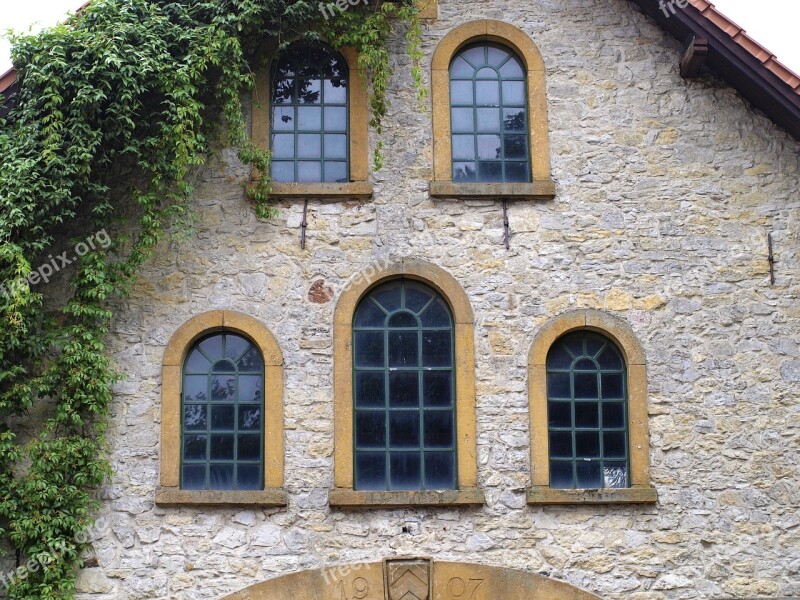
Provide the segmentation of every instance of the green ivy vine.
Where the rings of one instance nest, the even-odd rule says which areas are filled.
[[[0,539],[16,560],[17,571],[0,574],[0,594],[13,599],[40,600],[72,598],[98,492],[110,474],[105,433],[114,384],[120,379],[104,343],[112,323],[111,300],[125,295],[162,237],[191,221],[191,171],[205,160],[214,136],[225,135],[223,142],[238,147],[243,160],[261,173],[269,173],[269,155],[249,140],[240,99],[253,84],[253,68],[263,39],[277,39],[281,48],[297,40],[326,38],[334,47],[355,46],[370,81],[371,125],[378,134],[388,107],[386,94],[391,74],[387,44],[395,23],[404,21],[414,83],[423,98],[419,17],[413,0],[374,2],[332,10],[334,16],[325,20],[318,0],[95,0],[66,23],[33,36],[18,36],[14,40],[13,57],[19,84],[7,103],[12,110],[0,118],[0,308],[3,326],[0,332]],[[70,296],[61,302],[46,293],[40,268],[93,232],[129,231],[108,237],[108,247],[93,247],[62,272],[58,286],[69,284]],[[260,218],[272,217],[268,176],[248,190]],[[374,162],[381,164],[380,146]]]

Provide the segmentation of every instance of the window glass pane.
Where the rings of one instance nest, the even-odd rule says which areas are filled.
[[[499,135],[477,135],[478,143],[478,158],[484,160],[491,160],[501,158],[501,144]]]
[[[418,366],[418,352],[419,334],[415,331],[393,331],[389,330],[388,337],[389,367],[414,367]]]
[[[602,389],[602,395],[604,399],[623,399],[623,373],[604,373],[601,375]]]
[[[234,488],[234,484],[233,479],[234,469],[232,464],[228,464],[218,465],[212,464],[210,468],[211,489],[218,490],[229,490]]]
[[[550,432],[549,436],[550,452],[550,457],[563,458],[573,458],[572,445],[572,434],[569,432]]]
[[[603,435],[603,452],[605,458],[627,458],[627,450],[625,440],[625,432],[605,432]]]
[[[208,401],[208,375],[202,375],[200,376],[185,376],[183,386],[183,394],[185,402],[204,402]]]
[[[424,446],[427,448],[450,448],[454,446],[454,428],[453,411],[447,411],[433,410],[424,412]]]
[[[358,372],[355,374],[356,408],[377,407],[385,407],[385,375],[383,371],[378,372]]]
[[[239,431],[261,431],[261,406],[239,406]]]
[[[404,304],[406,309],[414,313],[419,313],[432,300],[433,296],[431,292],[427,287],[408,282],[404,284],[404,294],[405,292]]]
[[[580,462],[576,463],[577,479],[577,485],[578,489],[595,489],[603,487],[603,480],[601,462]]]
[[[273,93],[272,100],[273,104],[287,104],[293,102],[294,88],[294,79],[285,79],[281,80],[277,80],[273,89]]]
[[[574,377],[575,393],[575,398],[586,399],[598,399],[598,378],[596,373],[575,373]]]
[[[324,83],[324,103],[345,104],[347,100],[347,90],[344,80],[339,79],[333,80],[327,79]]]
[[[572,404],[568,402],[554,402],[552,401],[548,403],[548,422],[550,427],[563,428],[568,428],[572,427]]]
[[[475,103],[479,106],[487,106],[485,105],[499,106],[500,102],[500,96],[499,81],[480,80],[475,82]]]
[[[203,435],[186,435],[184,438],[184,460],[205,460],[207,455],[207,436]]]
[[[525,135],[506,135],[503,140],[504,156],[508,159],[526,159],[528,155],[527,138]]]
[[[503,129],[506,131],[522,132],[526,131],[526,117],[524,108],[503,109]]]
[[[502,168],[502,162],[482,162],[478,164],[478,180],[484,182],[499,182],[503,181]]]
[[[325,158],[347,158],[347,136],[343,134],[327,134],[324,136],[325,150]]]
[[[418,411],[393,411],[389,413],[389,443],[392,448],[418,448],[420,445],[420,419]]]
[[[206,469],[205,465],[184,465],[183,467],[181,487],[182,489],[191,490],[201,490],[205,488],[205,481]]]
[[[228,373],[228,374],[236,372],[236,368],[232,361],[228,360],[220,360],[215,363],[212,368],[212,372],[219,373]]]
[[[260,465],[254,465],[244,464],[237,467],[238,476],[237,483],[237,489],[242,490],[259,490],[263,488]]]
[[[599,426],[599,404],[592,402],[575,402],[575,427],[593,427],[595,428]]]
[[[211,377],[211,400],[217,402],[230,402],[235,400],[235,383],[236,377],[229,375],[215,375]]]
[[[462,105],[472,106],[473,102],[473,81],[451,81],[451,104],[455,106]]]
[[[598,335],[587,334],[585,338],[586,350],[587,356],[591,357],[595,357],[599,352],[606,344],[606,339]]]
[[[596,367],[595,363],[591,359],[585,358],[577,360],[573,366],[573,370],[590,371],[595,371]]]
[[[355,425],[356,433],[356,444],[357,448],[384,448],[386,445],[386,430],[385,413],[382,411],[368,411],[364,412],[358,411],[356,415]]]
[[[294,142],[296,137],[292,134],[276,134],[272,136],[272,153],[275,158],[293,158],[295,155],[295,149]]]
[[[413,371],[395,371],[389,373],[390,401],[390,406],[394,408],[405,407],[419,407],[419,378],[418,371]]]
[[[401,305],[401,285],[400,281],[395,281],[381,286],[372,295],[373,299],[388,312],[392,312],[399,309]]]
[[[355,471],[356,479],[355,484],[357,489],[366,490],[381,490],[386,489],[386,455],[382,453],[357,452],[355,459],[356,467]]]
[[[361,303],[357,310],[355,320],[354,322],[356,327],[383,327],[386,320],[386,314],[373,302],[368,300]]]
[[[487,49],[487,57],[486,62],[493,67],[498,67],[509,59],[511,55],[504,49],[496,45],[489,45]]]
[[[500,68],[500,72],[501,76],[505,79],[514,78],[521,78],[525,75],[521,66],[521,65],[516,58],[511,58]]]
[[[530,170],[527,162],[506,162],[506,172],[505,181],[510,182],[526,182],[530,181]]]
[[[210,361],[197,349],[192,351],[187,360],[185,370],[186,372],[207,373],[211,365]]]
[[[306,104],[319,104],[321,101],[321,80],[298,80],[298,94],[300,102]]]
[[[622,462],[617,463],[613,462],[606,462],[604,465],[604,483],[606,488],[624,488],[629,487],[627,473],[627,467],[626,463]]]
[[[455,162],[453,169],[453,180],[457,182],[462,181],[476,181],[477,170],[474,162]]]
[[[314,130],[319,131],[322,127],[322,109],[317,107],[300,107],[297,109],[298,117],[298,130]]]
[[[210,454],[212,460],[234,460],[234,435],[213,435],[211,438]]]
[[[388,322],[388,326],[391,328],[414,328],[418,327],[418,322],[415,316],[408,312],[402,311],[391,316]]]
[[[486,48],[484,44],[480,44],[468,48],[461,52],[461,56],[467,60],[471,64],[477,67],[484,65],[486,62]]]
[[[548,387],[548,398],[562,398],[567,399],[571,398],[570,377],[569,373],[547,373]]]
[[[279,182],[289,182],[294,181],[294,162],[278,161],[273,160],[271,163],[271,175],[274,181]]]
[[[557,344],[551,348],[548,354],[547,361],[547,369],[567,369],[571,368],[573,358],[566,350],[562,344]]]
[[[347,163],[340,161],[327,161],[324,163],[325,179],[326,182],[334,182],[343,183],[349,181],[349,178],[347,170]]]
[[[325,125],[325,131],[346,131],[347,125],[347,108],[331,107],[325,107],[324,111]]]
[[[247,460],[258,461],[261,457],[261,435],[238,435],[238,460]]]
[[[300,161],[297,166],[298,180],[300,182],[317,182],[321,181],[321,162]]]
[[[453,489],[456,487],[455,474],[455,458],[453,452],[425,452],[425,489],[436,490]]]
[[[423,402],[426,407],[446,407],[452,405],[452,371],[427,371],[423,372]]]
[[[454,159],[458,160],[471,159],[475,159],[475,137],[472,135],[454,135],[452,139],[453,141],[453,145],[452,150]]]
[[[452,348],[451,331],[424,331],[422,337],[423,367],[446,367],[451,366],[452,362],[451,352]]]
[[[499,108],[477,108],[477,115],[478,131],[483,132],[496,132],[500,131],[500,118],[501,114]]]
[[[472,78],[475,70],[464,58],[459,56],[452,63],[450,72],[452,78]]]
[[[186,431],[205,431],[207,428],[207,409],[206,405],[186,405],[184,408],[184,427]]]
[[[390,481],[391,489],[396,490],[416,490],[421,489],[421,454],[412,452],[395,452],[390,455]]]
[[[475,131],[474,114],[474,110],[471,106],[467,108],[453,108],[451,112],[451,126],[453,132],[471,132]]]
[[[240,402],[263,402],[263,376],[259,375],[243,375],[239,377],[239,384],[238,397]]]
[[[482,79],[487,80],[491,79],[495,80],[498,79],[498,75],[496,71],[491,68],[487,67],[478,70],[476,74],[476,79]]]
[[[603,403],[602,414],[604,428],[622,428],[625,426],[624,413],[624,407],[623,403],[619,402],[617,403]]]
[[[552,488],[561,489],[571,489],[574,487],[573,482],[573,463],[570,461],[550,461],[550,484]]]
[[[599,433],[592,431],[579,431],[575,433],[576,458],[598,458],[600,455],[600,448]]]
[[[214,362],[222,358],[222,335],[214,335],[203,340],[199,345],[200,348],[209,359]]]
[[[243,355],[246,350],[250,348],[250,344],[247,340],[240,336],[229,334],[225,334],[225,356],[235,362]]]
[[[620,370],[623,366],[621,358],[615,349],[609,343],[602,353],[597,358],[600,368],[610,370]]]
[[[503,81],[502,86],[504,106],[525,106],[525,84],[521,81]]]
[[[216,431],[223,430],[234,430],[234,422],[235,406],[211,406],[212,421],[211,428]]]
[[[321,158],[322,154],[322,143],[321,135],[317,134],[301,134],[297,136],[298,140],[298,149],[297,154],[299,158]]]
[[[357,332],[354,334],[355,346],[355,367],[384,367],[384,334],[381,330],[380,332]]]
[[[248,372],[263,371],[263,361],[260,352],[254,347],[253,347],[243,355],[238,364],[239,372]]]
[[[277,131],[293,131],[295,126],[295,118],[294,107],[280,106],[274,106],[272,114],[272,128]]]

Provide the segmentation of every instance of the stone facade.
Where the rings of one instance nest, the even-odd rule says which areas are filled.
[[[109,434],[114,478],[102,493],[102,516],[108,521],[78,582],[82,600],[216,599],[269,578],[306,569],[407,554],[515,568],[558,578],[605,598],[644,600],[800,596],[800,299],[800,144],[750,108],[732,89],[711,76],[688,82],[677,76],[681,47],[624,0],[529,1],[524,0],[442,0],[440,19],[423,27],[426,65],[442,36],[468,19],[493,18],[513,24],[530,35],[542,51],[546,66],[552,174],[558,189],[554,201],[509,203],[511,249],[504,248],[500,201],[431,200],[428,193],[432,157],[431,114],[416,103],[401,38],[394,39],[392,106],[384,128],[386,167],[371,175],[375,197],[369,202],[310,202],[307,249],[299,249],[302,202],[283,202],[277,219],[258,223],[241,189],[249,174],[229,148],[218,151],[198,176],[195,200],[196,235],[181,243],[164,243],[146,269],[132,297],[121,304],[110,343],[127,379],[117,387]],[[404,255],[429,262],[450,272],[467,292],[475,317],[478,479],[487,501],[479,508],[332,510],[326,499],[333,482],[332,318],[336,302],[349,278],[372,263]],[[158,508],[161,360],[170,335],[192,316],[214,309],[236,310],[256,317],[274,333],[285,359],[286,509]],[[636,332],[648,358],[651,481],[660,496],[657,505],[527,506],[526,489],[530,484],[527,357],[536,329],[555,316],[573,308],[603,309],[626,320]],[[777,281],[770,286],[766,232],[774,231]]]

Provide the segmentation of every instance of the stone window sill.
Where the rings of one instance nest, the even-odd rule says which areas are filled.
[[[583,489],[574,490],[570,489],[555,489],[545,486],[535,486],[527,490],[527,503],[531,505],[578,504],[653,504],[657,502],[657,490],[651,486],[636,486],[629,488]]]
[[[430,182],[430,196],[435,197],[444,197],[466,199],[496,199],[501,198],[525,200],[546,200],[553,199],[556,194],[555,183],[551,180],[541,180],[528,183],[457,183],[442,180]]]
[[[329,199],[333,200],[350,199],[366,200],[371,198],[373,194],[373,187],[369,182],[363,181],[344,183],[281,183],[271,182],[272,191],[270,196],[274,198],[298,199]]]
[[[288,504],[288,495],[284,490],[273,488],[256,491],[219,491],[197,490],[182,490],[175,488],[160,487],[156,492],[155,501],[156,505],[164,507],[189,506],[275,507],[282,507]]]
[[[459,490],[425,491],[360,491],[349,489],[336,488],[329,491],[329,502],[332,507],[347,508],[436,506],[482,506],[485,502],[484,492],[477,488],[467,488]]]

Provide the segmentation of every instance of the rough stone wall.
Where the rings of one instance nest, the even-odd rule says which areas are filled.
[[[112,525],[95,543],[95,557],[78,581],[82,599],[215,599],[259,581],[296,570],[404,553],[543,572],[606,597],[642,600],[800,595],[800,399],[800,313],[798,269],[800,245],[800,145],[713,77],[687,82],[677,76],[680,47],[624,0],[442,0],[440,20],[424,28],[427,65],[438,40],[466,19],[493,18],[512,23],[534,37],[546,62],[552,168],[558,191],[555,201],[510,203],[511,250],[504,249],[501,204],[490,201],[431,201],[427,193],[431,161],[431,115],[416,106],[401,39],[397,38],[391,112],[385,126],[386,167],[373,175],[374,199],[366,203],[310,203],[307,250],[299,249],[302,203],[282,203],[276,220],[258,223],[240,188],[248,174],[229,149],[220,152],[200,174],[195,203],[198,219],[196,235],[181,245],[165,243],[147,269],[133,297],[121,305],[110,346],[128,378],[117,389],[110,433],[114,479],[103,492],[103,514]],[[479,482],[488,500],[480,509],[333,511],[325,503],[333,471],[332,315],[338,293],[352,275],[380,258],[411,255],[447,269],[465,287],[476,316]],[[250,313],[272,329],[285,355],[286,486],[290,499],[288,509],[160,509],[153,502],[159,471],[160,364],[167,339],[188,318],[218,307]],[[528,507],[529,441],[526,358],[536,328],[553,316],[579,306],[604,309],[630,322],[648,356],[652,478],[660,496],[658,506]],[[309,288],[320,278],[337,293],[330,303],[309,303]],[[766,232],[774,229],[778,283],[769,286]]]

